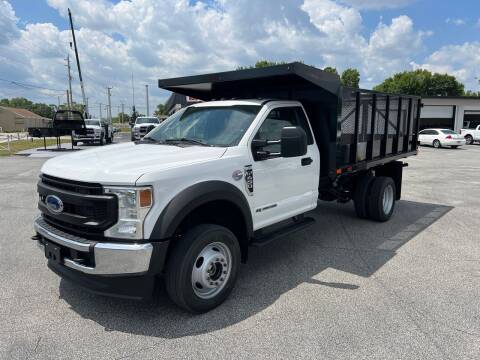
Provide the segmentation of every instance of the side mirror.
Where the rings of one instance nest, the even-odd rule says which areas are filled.
[[[307,152],[307,136],[305,131],[300,127],[283,127],[281,134],[281,156],[286,158],[291,157],[295,157],[305,155]]]

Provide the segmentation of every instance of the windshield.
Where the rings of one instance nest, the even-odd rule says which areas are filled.
[[[190,107],[180,111],[171,116],[155,129],[150,132],[147,138],[160,142],[171,141],[194,140],[205,145],[226,147],[237,145],[255,118],[261,107],[257,105],[235,105],[233,106],[209,107]]]
[[[448,129],[440,130],[443,132],[441,133],[448,134],[457,135],[457,133],[453,131]]]
[[[86,125],[101,126],[100,121],[98,120],[90,119],[86,119],[85,122]]]
[[[143,117],[141,118],[137,118],[136,123],[137,124],[155,123],[158,124],[159,122],[158,118],[152,117]]]

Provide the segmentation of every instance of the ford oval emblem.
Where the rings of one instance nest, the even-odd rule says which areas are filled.
[[[48,195],[45,200],[45,203],[49,211],[56,214],[60,213],[63,211],[64,207],[62,200],[57,196],[53,195]]]

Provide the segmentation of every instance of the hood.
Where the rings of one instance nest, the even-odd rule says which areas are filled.
[[[62,155],[49,160],[43,165],[41,172],[45,174],[66,179],[81,181],[115,185],[133,185],[139,177],[150,172],[173,168],[220,158],[225,152],[227,148],[215,147],[191,146],[181,147],[173,145],[145,144],[137,144],[131,142],[127,143],[79,151],[66,155]]]

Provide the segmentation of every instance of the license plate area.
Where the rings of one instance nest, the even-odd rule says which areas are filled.
[[[53,243],[46,241],[45,242],[45,256],[48,260],[53,262],[56,263],[62,263],[63,261],[61,253],[61,247]]]

